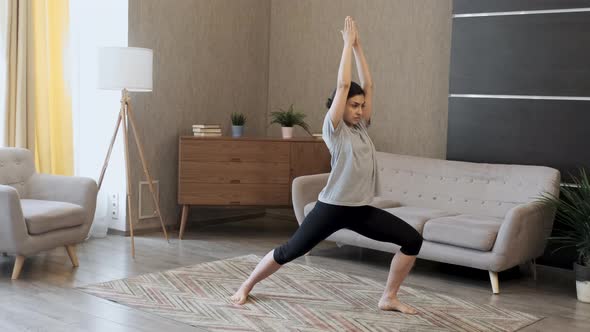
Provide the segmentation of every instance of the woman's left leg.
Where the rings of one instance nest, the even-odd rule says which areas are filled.
[[[422,236],[411,226],[401,219],[381,209],[369,206],[365,206],[357,210],[359,216],[346,227],[362,235],[378,241],[394,243],[401,246],[400,252],[397,253],[392,260],[386,286],[383,294],[379,302],[379,308],[383,310],[392,310],[410,314],[417,314],[416,310],[398,300],[397,294],[402,283],[409,273],[414,263],[422,245]]]

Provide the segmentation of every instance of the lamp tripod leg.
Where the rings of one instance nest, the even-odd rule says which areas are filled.
[[[126,194],[127,200],[129,225],[131,241],[131,249],[132,257],[135,258],[134,234],[133,225],[133,209],[131,205],[131,185],[130,181],[131,177],[129,163],[129,154],[128,143],[129,139],[128,134],[128,111],[126,101],[124,108],[123,125],[123,133],[125,144],[125,155],[126,173],[127,179]]]
[[[99,177],[98,186],[98,188],[99,192],[108,166],[108,165],[113,148],[119,129],[122,119],[124,111],[123,110],[124,106],[122,104],[119,114],[117,118],[115,129],[111,140],[107,154],[104,161],[103,166],[101,173]]]
[[[158,200],[156,196],[154,188],[152,179],[150,175],[144,155],[143,151],[143,147],[141,142],[138,137],[134,120],[132,110],[129,104],[127,108],[127,113],[129,121],[131,125],[131,129],[138,148],[139,154],[142,164],[145,175],[148,181],[149,187],[151,194],[161,225],[166,241],[170,242],[167,232],[162,216]]]

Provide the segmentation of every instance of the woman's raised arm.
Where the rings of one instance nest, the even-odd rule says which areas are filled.
[[[347,99],[348,92],[351,84],[352,47],[356,38],[356,32],[352,18],[348,15],[345,20],[344,28],[341,32],[344,41],[344,45],[339,68],[336,92],[329,110],[329,114],[334,128],[342,121]]]
[[[356,65],[361,85],[365,93],[365,102],[362,115],[367,124],[369,124],[371,119],[372,113],[372,107],[373,85],[372,79],[370,74],[368,65],[362,48],[360,43],[358,30],[354,21],[353,22],[354,28],[356,32],[356,38],[353,44],[353,50],[356,62]]]

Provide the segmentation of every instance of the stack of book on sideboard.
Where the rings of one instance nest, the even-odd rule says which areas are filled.
[[[194,124],[192,127],[194,136],[203,137],[211,137],[222,136],[221,127],[220,125],[216,124]]]

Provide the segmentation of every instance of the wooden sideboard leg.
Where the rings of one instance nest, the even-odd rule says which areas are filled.
[[[182,212],[180,227],[179,234],[179,239],[182,240],[184,233],[185,228],[186,226],[186,222],[188,217],[190,206],[191,205],[183,205]]]

